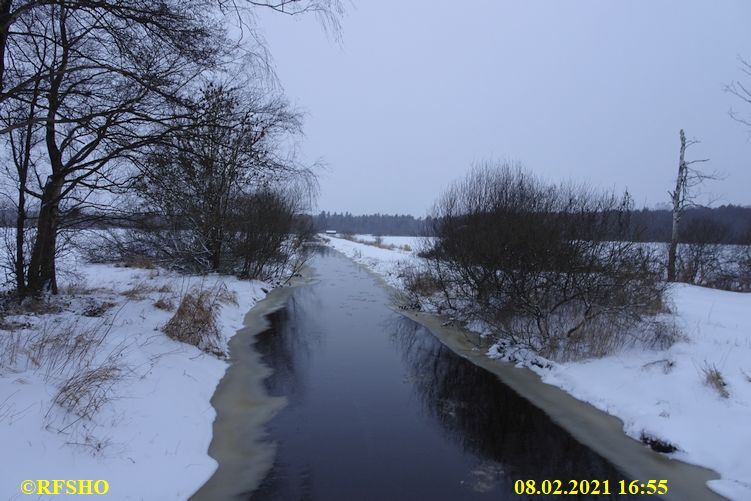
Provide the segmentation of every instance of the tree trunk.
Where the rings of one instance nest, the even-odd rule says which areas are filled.
[[[220,232],[217,230],[212,230],[209,242],[210,261],[211,271],[218,271],[220,267],[221,263],[222,238]]]
[[[11,22],[11,6],[12,0],[0,0],[0,95],[4,89],[5,52],[6,54],[7,43]]]
[[[59,219],[59,200],[63,183],[62,178],[54,178],[50,177],[43,191],[42,201],[38,218],[37,232],[29,265],[26,293],[37,295],[49,291],[56,295],[57,289],[55,266],[56,241]]]
[[[25,229],[26,220],[25,203],[25,191],[26,182],[25,173],[22,173],[20,181],[19,179],[20,187],[18,193],[18,202],[16,222],[16,249],[15,268],[17,295],[21,296],[25,295],[26,282],[25,271],[25,256],[24,251]]]
[[[688,171],[688,166],[685,161],[686,140],[684,131],[680,129],[680,147],[679,166],[675,189],[672,193],[672,203],[673,207],[672,216],[672,226],[671,239],[669,247],[667,279],[670,283],[676,281],[676,268],[677,248],[679,236],[679,227],[684,208],[685,195]]]

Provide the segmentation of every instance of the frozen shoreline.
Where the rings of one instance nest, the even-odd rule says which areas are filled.
[[[216,469],[217,463],[208,453],[216,412],[209,402],[230,364],[195,347],[169,339],[160,329],[174,313],[154,306],[159,299],[169,295],[176,305],[180,295],[195,286],[210,287],[222,282],[237,298],[236,304],[223,304],[217,318],[224,345],[243,325],[244,316],[272,286],[258,281],[243,281],[227,276],[210,275],[203,277],[179,275],[165,271],[90,264],[82,261],[69,263],[77,272],[61,281],[61,294],[53,298],[55,310],[45,313],[6,316],[5,320],[12,330],[0,331],[1,336],[27,336],[47,330],[69,328],[74,334],[103,324],[108,331],[95,356],[95,365],[114,353],[123,377],[111,387],[110,397],[92,419],[77,419],[52,402],[59,386],[71,374],[49,377],[21,356],[16,363],[0,367],[0,441],[3,445],[3,466],[0,470],[0,499],[24,499],[18,487],[26,479],[105,479],[110,491],[102,498],[124,500],[185,500],[208,480]],[[84,312],[102,306],[101,316],[88,318]]]
[[[213,501],[223,499],[233,499],[256,488],[273,465],[275,449],[273,444],[263,441],[265,433],[264,425],[286,405],[286,398],[269,396],[263,384],[270,371],[253,347],[255,336],[269,328],[270,324],[267,316],[284,307],[294,288],[305,283],[304,279],[287,286],[275,289],[251,308],[244,320],[243,326],[229,342],[230,356],[230,365],[218,385],[210,401],[217,414],[213,424],[213,434],[208,453],[218,463],[218,468],[201,488],[190,497],[191,501]]]
[[[701,475],[712,490],[727,498],[740,501],[751,499],[751,461],[744,447],[751,438],[746,424],[751,421],[751,381],[744,376],[751,374],[751,318],[743,312],[751,311],[751,294],[732,293],[684,285],[672,287],[670,296],[677,320],[687,338],[666,350],[628,349],[603,358],[563,364],[554,363],[550,368],[529,367],[546,383],[620,420],[619,428],[628,436],[637,439],[644,433],[677,444],[679,451],[662,457],[667,461],[676,459],[716,471],[722,478],[714,479],[708,472]],[[333,237],[328,244],[382,277],[389,286],[400,288],[399,267],[417,261],[413,252],[386,249]],[[731,397],[724,399],[701,381],[702,364],[716,364],[728,383]],[[650,363],[664,358],[673,362],[670,372],[656,371]],[[382,242],[402,245],[409,242],[409,237],[384,237]],[[492,349],[489,354],[480,354],[478,360],[491,362]]]

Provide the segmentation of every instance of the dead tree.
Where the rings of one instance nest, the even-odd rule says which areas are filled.
[[[670,194],[672,205],[672,229],[668,255],[667,280],[673,283],[676,279],[676,262],[677,250],[680,234],[680,225],[685,209],[690,206],[696,205],[696,195],[695,190],[703,181],[717,178],[712,174],[705,174],[691,167],[693,164],[708,162],[708,159],[686,161],[685,156],[686,150],[691,146],[699,142],[695,140],[687,140],[683,129],[680,129],[680,142],[679,165],[675,188]]]

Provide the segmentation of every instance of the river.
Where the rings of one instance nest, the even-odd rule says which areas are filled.
[[[607,460],[582,443],[492,373],[455,354],[424,327],[393,310],[388,289],[363,268],[336,252],[324,250],[312,258],[313,282],[293,289],[277,302],[285,308],[267,307],[269,324],[233,339],[233,365],[217,391],[214,403],[218,414],[211,454],[220,461],[219,471],[192,499],[246,499],[254,501],[422,500],[543,499],[547,496],[515,494],[515,482],[535,479],[538,489],[544,480],[561,480],[564,491],[571,487],[570,480],[597,480],[602,491],[607,480],[611,495],[580,496],[589,499],[618,499],[619,482],[632,480]]]

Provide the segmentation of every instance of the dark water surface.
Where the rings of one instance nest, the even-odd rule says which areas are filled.
[[[288,403],[268,424],[268,440],[277,443],[275,462],[262,484],[249,496],[252,501],[424,500],[541,499],[545,497],[514,494],[514,482],[519,479],[560,479],[567,488],[569,479],[610,480],[611,492],[617,492],[617,482],[624,478],[606,461],[573,439],[568,433],[491,374],[449,351],[425,328],[391,310],[388,292],[365,270],[336,252],[324,252],[312,260],[318,283],[296,289],[285,308],[272,317],[273,328],[259,335],[254,347],[273,372],[265,381],[270,395],[287,397]],[[589,495],[582,499],[608,498]]]

